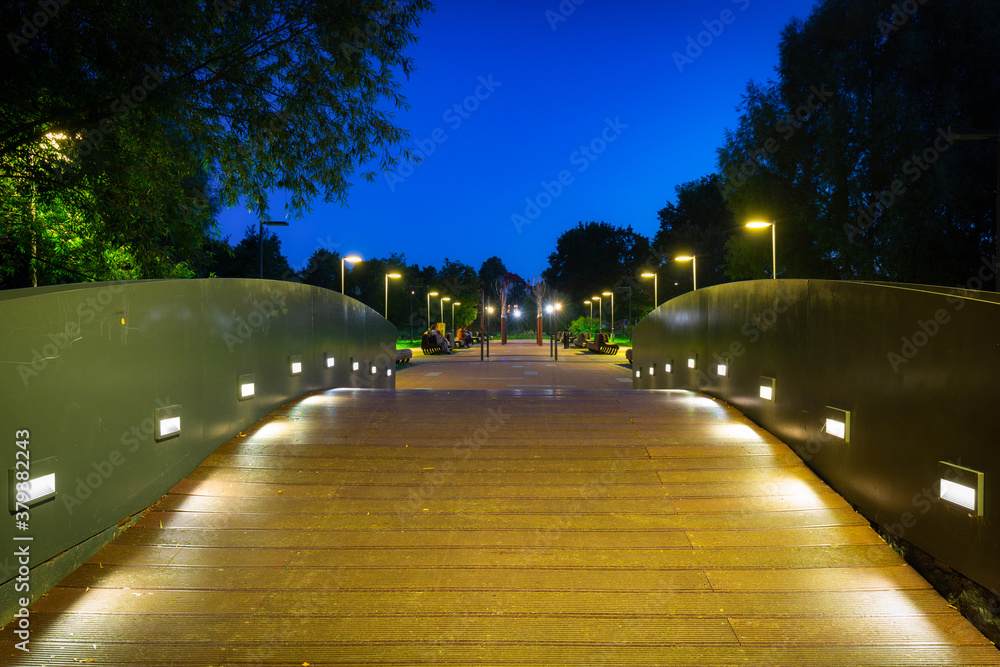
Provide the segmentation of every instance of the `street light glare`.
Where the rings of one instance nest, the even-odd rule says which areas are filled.
[[[675,256],[675,261],[684,262],[689,261],[693,261],[695,257],[691,256],[677,256],[676,258]]]
[[[393,274],[387,274],[387,277],[390,278],[394,279],[398,279],[402,277],[401,274],[395,273],[391,273]]]
[[[428,292],[429,296],[438,296],[439,293],[437,292]]]
[[[771,222],[757,221],[752,221],[747,223],[746,222],[746,227],[752,229],[761,229],[773,226]]]
[[[363,261],[361,257],[354,255],[350,255],[352,256],[347,256],[343,258],[343,261],[346,262],[356,263],[357,262]]]
[[[656,277],[656,274],[646,272],[648,273],[643,273],[642,272],[641,277],[646,278],[651,278]]]

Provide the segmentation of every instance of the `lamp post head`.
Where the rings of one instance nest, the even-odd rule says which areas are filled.
[[[396,273],[392,273],[390,274],[386,274],[387,278],[398,279],[402,277],[401,274]]]
[[[583,302],[585,306],[586,305],[592,305],[592,301],[588,300],[587,300]]]
[[[679,256],[675,257],[675,261],[682,262],[692,261],[694,260],[694,256],[687,255],[689,256]]]
[[[429,291],[428,296],[438,296],[439,293],[437,292],[430,292]]]
[[[462,305],[461,304],[461,302],[455,302],[451,304],[454,306]]]
[[[452,299],[449,297],[442,297],[441,301],[449,301]]]
[[[774,222],[758,221],[752,221],[746,223],[745,227],[752,229],[760,229],[767,228],[773,226]]]
[[[342,262],[347,262],[354,263],[363,261],[361,257],[356,255],[349,255],[351,256],[346,256],[342,258]]]
[[[261,225],[274,226],[287,226],[290,224],[286,221],[261,221]]]
[[[604,292],[603,291],[602,296],[611,296],[613,295],[611,291],[610,293],[608,290],[608,292]]]
[[[649,272],[641,273],[641,277],[646,278],[652,278],[656,277],[657,274]]]

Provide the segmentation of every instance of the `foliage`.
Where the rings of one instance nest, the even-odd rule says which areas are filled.
[[[791,277],[839,277],[954,284],[968,279],[984,255],[991,258],[995,251],[996,142],[955,142],[954,133],[996,132],[1000,123],[1000,54],[994,47],[1000,35],[1000,6],[990,0],[951,0],[914,4],[916,11],[907,15],[894,0],[822,0],[806,21],[788,24],[780,42],[779,81],[748,85],[737,130],[729,132],[718,156],[725,178],[723,190],[738,221],[757,216],[776,221],[779,274]],[[727,272],[736,277],[764,275],[758,251],[746,247],[763,241],[743,234],[728,245]]]
[[[654,260],[658,264],[649,268],[659,273],[658,285],[660,302],[690,289],[692,275],[690,263],[676,263],[673,258],[680,255],[695,255],[698,260],[698,286],[705,287],[725,282],[722,268],[726,241],[736,232],[736,222],[721,193],[719,175],[713,174],[675,187],[676,203],[669,202],[658,213],[660,226],[652,242],[657,254]],[[681,283],[675,290],[673,282]]]
[[[597,317],[593,318],[586,316],[578,317],[570,323],[568,330],[575,336],[581,332],[588,333],[597,333],[600,329],[600,324]]]
[[[118,3],[78,0],[71,3],[48,3],[59,12],[41,28],[22,23],[23,6],[9,3],[0,8],[0,26],[23,26],[21,34],[10,33],[0,59],[4,94],[0,100],[0,193],[11,206],[3,211],[0,225],[7,273],[24,270],[23,253],[30,252],[37,262],[54,262],[70,246],[87,247],[92,240],[101,248],[127,255],[127,270],[138,277],[168,275],[184,264],[201,265],[200,249],[213,229],[216,208],[244,203],[263,219],[268,215],[268,192],[280,188],[290,193],[289,213],[300,216],[315,197],[344,202],[352,174],[363,164],[391,169],[399,159],[395,149],[406,135],[392,120],[393,109],[406,108],[395,76],[410,74],[411,60],[403,54],[428,0],[355,0],[339,3],[223,0],[212,3],[184,0],[168,3]],[[78,232],[58,239],[58,250],[39,243],[39,214],[46,215],[57,199]],[[84,273],[110,261],[94,252],[71,269]],[[374,181],[371,169],[361,176]]]
[[[211,270],[217,277],[232,278],[259,278],[261,274],[261,236],[258,226],[248,225],[240,242],[227,253],[228,238],[223,242],[227,248],[215,247],[220,250],[210,264]],[[277,234],[268,228],[263,229],[263,273],[265,279],[282,280],[297,282],[298,278],[281,251],[281,241]]]
[[[341,257],[339,253],[330,251],[325,248],[319,248],[312,255],[305,266],[298,273],[299,279],[302,283],[340,292],[341,287]]]

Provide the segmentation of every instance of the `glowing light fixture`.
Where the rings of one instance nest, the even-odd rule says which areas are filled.
[[[675,257],[675,261],[680,262],[692,261],[693,290],[696,291],[697,289],[697,283],[696,256],[692,255],[686,256],[679,256]]]
[[[649,370],[649,374],[650,376],[654,376],[655,374],[655,365],[650,365]]]
[[[180,417],[181,409],[181,404],[154,409],[154,438],[157,442],[179,436],[181,432],[181,421]]]
[[[335,365],[335,358],[334,353],[330,352],[324,352],[324,363],[326,368],[333,368]]]
[[[238,401],[254,398],[255,390],[254,374],[238,375],[237,390]]]
[[[386,375],[387,377],[391,377],[393,373],[393,369],[391,367],[387,367],[386,371]]]
[[[943,461],[939,461],[939,465],[941,469],[940,490],[940,496],[942,500],[961,507],[973,513],[977,516],[983,516],[983,505],[984,473]]]
[[[637,378],[641,378],[641,369],[636,369],[635,372],[635,377]]]
[[[827,406],[825,416],[825,423],[824,430],[830,435],[842,439],[847,443],[851,443],[851,413],[849,411]]]
[[[23,511],[25,507],[31,507],[56,497],[56,477],[53,471],[56,463],[56,457],[31,461],[31,471],[35,473],[35,477],[27,480],[22,479],[26,475],[26,470],[12,468],[8,469],[9,509],[11,513]],[[19,474],[22,478],[18,479]]]
[[[302,371],[302,359],[301,355],[289,355],[289,361],[290,375],[294,376],[296,375],[300,375]]]
[[[357,372],[360,368],[360,362],[353,357],[351,357],[351,361],[352,371]]]
[[[692,370],[697,369],[697,353],[689,356],[687,362],[687,367]]]
[[[671,359],[670,361],[669,361],[665,363],[665,367],[664,369],[666,374],[672,374],[672,368],[673,364]]]
[[[376,365],[374,363],[370,364],[370,375],[375,376],[373,375],[377,375],[378,370]]]
[[[730,369],[731,363],[728,357],[717,357],[717,363],[716,372],[719,377],[728,377]]]
[[[775,401],[775,379],[765,376],[760,376],[759,395],[761,399],[769,401]]]

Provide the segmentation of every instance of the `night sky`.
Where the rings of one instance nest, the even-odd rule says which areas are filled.
[[[807,18],[814,0],[713,0],[709,2],[610,2],[606,0],[442,0],[418,27],[419,42],[409,48],[416,70],[402,86],[412,110],[396,114],[399,124],[412,134],[408,144],[427,155],[422,163],[381,176],[371,185],[356,177],[346,207],[314,201],[313,212],[277,230],[286,258],[298,270],[318,247],[369,258],[404,253],[408,263],[440,266],[446,257],[478,267],[489,257],[497,254],[510,270],[527,278],[542,273],[560,234],[581,221],[606,221],[652,237],[658,228],[656,212],[674,197],[674,186],[714,172],[725,128],[736,128],[738,104],[748,81],[773,79],[780,31],[794,17]],[[222,232],[234,245],[257,219],[241,207],[220,214]],[[280,191],[271,201],[271,219],[288,219]]]

